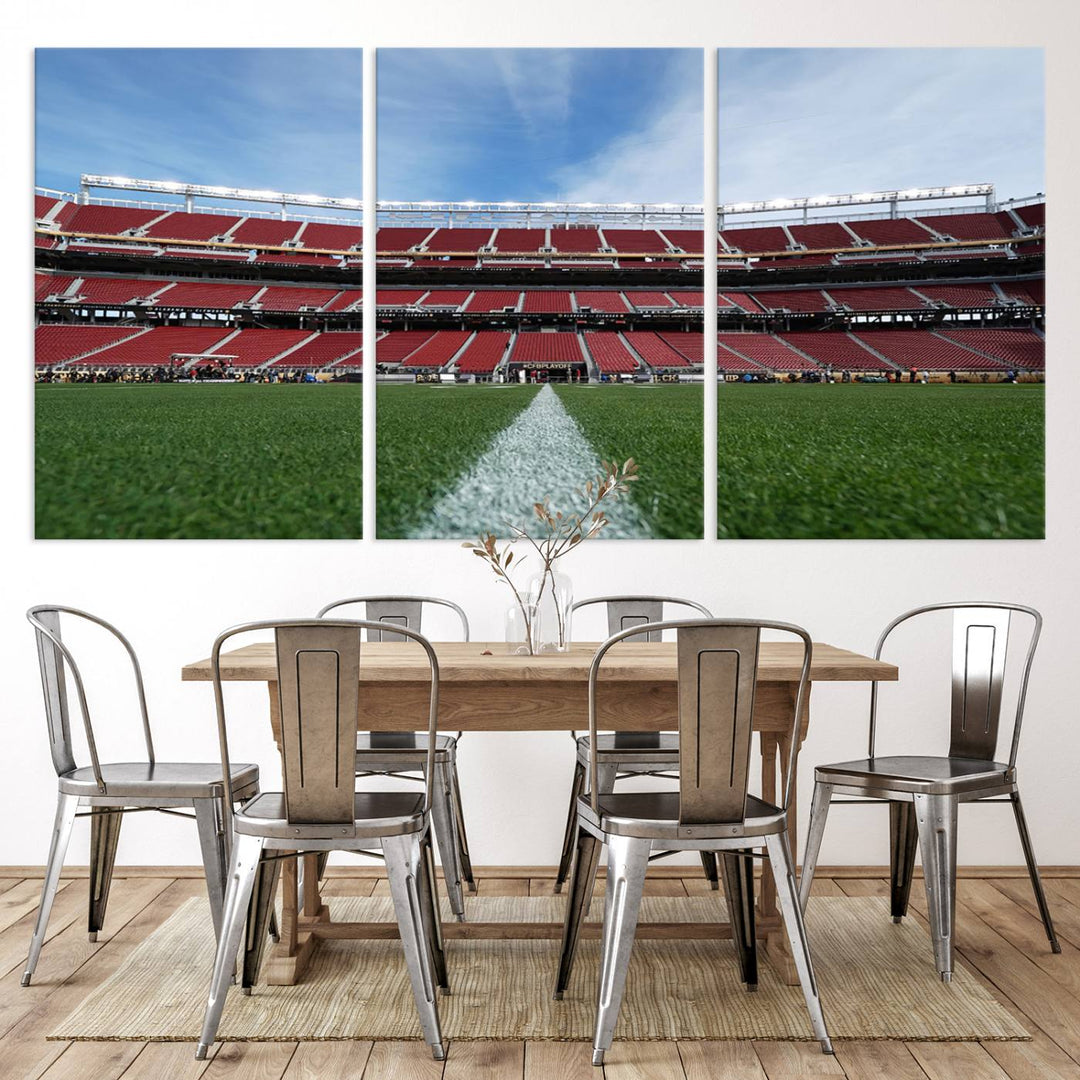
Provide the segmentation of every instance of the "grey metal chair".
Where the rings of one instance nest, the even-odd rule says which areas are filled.
[[[243,937],[242,990],[247,994],[257,979],[281,859],[336,850],[362,852],[377,845],[384,857],[408,972],[423,1034],[436,1060],[445,1058],[434,987],[448,990],[429,828],[439,688],[438,662],[430,643],[418,633],[402,627],[401,635],[420,644],[428,658],[431,682],[424,792],[356,792],[353,758],[360,701],[359,680],[362,630],[379,630],[379,622],[303,619],[248,623],[225,630],[214,642],[211,661],[223,770],[229,775],[229,749],[220,661],[223,645],[238,635],[261,630],[274,631],[280,701],[284,792],[261,794],[233,814],[234,833],[223,922],[196,1059],[204,1059],[215,1038]]]
[[[462,733],[456,735],[438,734],[435,740],[435,769],[432,796],[432,821],[451,909],[460,922],[465,918],[463,881],[473,893],[476,888],[469,851],[461,799],[456,757],[457,745]],[[427,752],[427,733],[393,732],[363,732],[358,735],[356,747],[356,774],[358,778],[377,775],[392,776],[401,780],[422,781]],[[363,605],[366,619],[380,625],[366,634],[369,641],[406,640],[403,635],[387,627],[404,627],[420,633],[424,605],[436,605],[452,610],[459,620],[464,641],[469,641],[469,624],[465,612],[454,602],[439,598],[418,596],[364,596],[339,600],[325,606],[317,613],[320,618],[335,610],[352,605]]]
[[[868,758],[817,767],[800,888],[800,902],[805,910],[833,795],[856,796],[836,804],[888,802],[890,811],[891,914],[895,923],[907,914],[916,850],[920,845],[936,968],[944,982],[950,981],[953,969],[953,937],[955,918],[957,816],[960,802],[1011,802],[1034,893],[1053,953],[1060,952],[1022,808],[1016,773],[1016,761],[1029,676],[1042,625],[1040,613],[1026,606],[988,601],[927,605],[898,616],[884,629],[876,645],[874,657],[879,659],[892,631],[909,620],[933,612],[953,613],[953,645],[950,746],[947,756],[879,756],[876,751],[878,684],[871,687]],[[1008,762],[996,761],[1007,648],[1012,619],[1016,613],[1032,620],[1021,671]]]
[[[642,775],[675,779],[678,772],[679,748],[678,736],[674,733],[648,732],[617,732],[599,736],[597,744],[599,791],[604,794],[612,792],[617,780]],[[661,596],[639,595],[635,596],[606,596],[587,599],[574,603],[572,612],[600,604],[605,604],[609,636],[633,627],[662,621],[665,606],[690,608],[708,619],[713,615],[707,608],[693,600]],[[576,749],[576,758],[563,843],[554,888],[559,893],[570,873],[575,849],[577,800],[585,792],[591,738],[572,732]],[[718,866],[712,852],[701,851],[701,859],[705,875],[713,889],[719,889]],[[640,634],[648,641],[661,641],[660,631],[650,631]]]
[[[223,786],[220,763],[165,763],[156,760],[142,673],[136,653],[127,638],[110,623],[86,611],[58,605],[39,605],[28,610],[27,617],[35,631],[52,759],[58,778],[58,800],[43,888],[22,985],[29,986],[39,958],[75,817],[90,816],[89,904],[88,929],[90,942],[95,940],[104,923],[123,815],[148,810],[190,818],[182,809],[194,810],[215,933],[221,931],[228,839],[222,801],[226,786],[236,801],[248,800],[259,793],[259,769],[255,764],[234,764],[229,782]],[[82,673],[61,632],[61,615],[101,627],[121,644],[130,658],[146,748],[146,761],[113,763],[100,761]],[[73,683],[84,730],[90,765],[78,766],[72,737],[68,690],[68,673]]]
[[[598,782],[600,755],[589,753],[590,791],[577,799],[576,857],[568,900],[555,998],[561,999],[568,985],[582,926],[589,907],[602,845],[607,845],[607,874],[593,1065],[602,1065],[618,1020],[649,859],[652,851],[707,851],[719,855],[724,874],[725,894],[743,983],[751,990],[758,984],[752,866],[755,850],[763,847],[776,883],[778,902],[814,1032],[825,1054],[832,1052],[816,984],[798,897],[788,837],[787,807],[790,801],[796,741],[793,737],[783,804],[776,807],[748,794],[753,708],[761,630],[783,631],[802,642],[803,658],[791,723],[793,736],[807,691],[813,643],[804,630],[791,624],[741,620],[691,620],[647,624],[647,630],[675,629],[678,653],[680,765],[678,791],[639,793],[603,793]],[[608,649],[635,634],[632,628],[609,637],[596,652],[589,672],[590,746],[597,746],[596,696],[599,669]]]

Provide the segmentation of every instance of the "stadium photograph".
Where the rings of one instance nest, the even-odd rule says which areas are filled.
[[[36,52],[35,325],[35,534],[37,538],[356,538],[362,533],[361,269],[362,50],[326,49],[43,49]]]
[[[718,537],[723,538],[1040,538],[1044,537],[1044,143],[1042,50],[1014,48],[854,49],[720,49],[719,56]]]
[[[606,462],[637,463],[637,481],[608,509],[603,536],[615,538],[700,538],[703,534],[703,70],[700,50],[584,49],[380,49],[378,53],[377,413],[376,514],[379,538],[465,538],[529,521],[535,504],[547,498],[554,512],[575,513],[587,502],[573,492],[603,473]]]

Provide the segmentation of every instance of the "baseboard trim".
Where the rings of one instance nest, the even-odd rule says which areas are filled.
[[[202,866],[135,865],[129,866],[117,865],[114,871],[116,877],[177,878],[202,878]],[[494,865],[473,867],[476,877],[495,878],[554,878],[557,867],[528,865]],[[822,878],[845,879],[887,878],[891,872],[888,866],[818,866],[816,876]],[[1003,866],[967,866],[958,868],[958,877],[965,879],[1006,878],[1027,878],[1027,868],[1023,864]],[[380,864],[355,866],[329,866],[326,876],[330,878],[369,878],[386,876]],[[694,876],[698,871],[693,864],[677,865],[650,866],[649,873],[652,877],[674,878]],[[0,879],[43,877],[45,868],[41,865],[0,866]],[[1040,873],[1045,878],[1080,878],[1080,866],[1072,865],[1040,866]],[[87,878],[89,873],[88,866],[72,865],[64,867],[61,877],[66,878]],[[914,876],[922,878],[921,867],[915,867]],[[605,874],[602,866],[598,873]]]

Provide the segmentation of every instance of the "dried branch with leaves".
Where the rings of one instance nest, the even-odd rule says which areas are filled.
[[[536,610],[546,588],[554,588],[553,576],[557,560],[584,541],[596,537],[609,522],[602,504],[614,501],[629,491],[629,484],[639,479],[637,464],[630,458],[620,465],[603,461],[601,474],[588,480],[583,487],[573,489],[578,506],[566,512],[552,508],[550,497],[546,497],[532,506],[535,519],[543,531],[535,537],[525,524],[507,523],[510,540],[500,549],[494,533],[481,534],[477,542],[466,542],[462,546],[488,562],[499,579],[510,587],[523,618],[529,652],[535,652],[530,609],[510,576],[509,567],[514,559],[513,544],[519,542],[530,544],[542,563],[540,593],[533,599]],[[559,642],[564,643],[565,630],[560,615]],[[515,564],[520,566],[524,559],[518,559]]]

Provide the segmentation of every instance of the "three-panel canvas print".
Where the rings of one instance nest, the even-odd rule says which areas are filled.
[[[699,49],[401,49],[368,51],[377,68],[376,233],[363,233],[363,51],[343,49],[50,49],[37,51],[34,245],[36,537],[41,538],[358,538],[363,534],[363,392],[374,393],[374,536],[378,540],[512,538],[539,516],[581,517],[603,539],[701,539],[707,535],[724,539],[879,539],[1038,538],[1044,535],[1044,283],[1043,62],[1041,49],[719,49],[715,86]],[[705,189],[706,126],[716,116],[717,201]],[[706,415],[716,381],[716,446],[705,447]],[[374,247],[375,281],[363,280],[364,246]],[[716,296],[704,285],[715,261]]]

